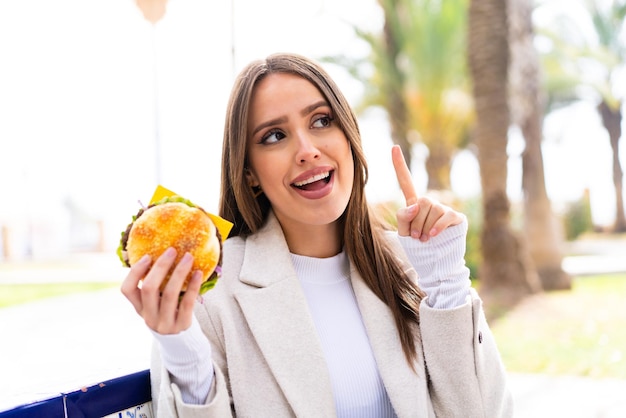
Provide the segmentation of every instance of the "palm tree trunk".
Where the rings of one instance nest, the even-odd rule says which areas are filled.
[[[430,141],[430,144],[428,148],[429,154],[425,162],[425,167],[428,177],[427,190],[451,190],[451,152],[446,145],[445,141],[441,140],[439,141]]]
[[[606,101],[602,101],[598,108],[603,124],[609,135],[613,157],[613,179],[616,198],[616,219],[614,224],[613,231],[617,233],[626,232],[626,220],[624,212],[623,183],[623,172],[619,158],[619,141],[621,137],[621,126],[622,120],[621,103],[613,110]]]
[[[520,126],[525,142],[525,149],[522,155],[522,186],[524,193],[524,210],[525,232],[530,254],[544,290],[571,289],[571,277],[562,268],[563,256],[562,249],[564,232],[553,211],[546,191],[543,159],[541,146],[543,135],[542,123],[544,107],[540,85],[540,66],[537,52],[533,44],[534,32],[532,21],[532,3],[528,0],[508,0],[509,14],[509,27],[511,62],[509,70],[511,96],[509,100],[513,121]]]
[[[506,0],[471,0],[469,10],[468,60],[472,79],[477,121],[475,134],[481,178],[483,213],[483,228],[481,236],[482,264],[479,271],[480,290],[487,304],[498,304],[510,307],[528,295],[540,290],[540,284],[522,237],[514,232],[510,226],[510,204],[506,191],[507,156],[506,149],[509,123],[508,82],[509,49]]]
[[[408,106],[404,97],[404,91],[405,77],[401,70],[397,66],[398,59],[401,49],[401,44],[395,31],[399,29],[396,26],[399,19],[399,9],[397,0],[378,1],[384,12],[385,20],[383,29],[384,45],[384,51],[387,69],[389,76],[385,78],[385,92],[388,96],[389,110],[388,112],[392,141],[400,146],[406,161],[408,167],[411,168],[412,158],[412,147],[408,138],[409,116]]]

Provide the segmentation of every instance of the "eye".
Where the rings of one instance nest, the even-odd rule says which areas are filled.
[[[312,126],[314,128],[323,128],[331,126],[332,122],[334,119],[329,114],[325,114],[314,118]]]
[[[281,131],[276,129],[273,129],[266,133],[261,139],[260,143],[265,144],[269,144],[276,143],[285,138],[285,134]]]

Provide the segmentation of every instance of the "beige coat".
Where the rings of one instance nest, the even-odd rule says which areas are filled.
[[[223,276],[217,286],[205,295],[204,303],[197,306],[196,313],[202,328],[212,345],[215,370],[215,380],[206,405],[185,405],[179,391],[159,362],[158,352],[154,354],[152,367],[153,403],[158,416],[205,417],[336,417],[330,380],[321,347],[281,229],[274,216],[270,216],[267,224],[256,234],[245,239],[231,237],[224,245]],[[423,301],[420,308],[421,347],[415,372],[411,370],[404,356],[391,312],[367,287],[355,268],[351,265],[351,280],[383,382],[398,417],[512,417],[512,401],[506,386],[506,376],[494,341],[485,319],[480,300],[473,290],[464,306],[451,310],[434,310]],[[398,245],[398,254],[405,254]]]

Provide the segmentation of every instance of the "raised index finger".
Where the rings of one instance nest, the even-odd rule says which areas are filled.
[[[392,160],[396,174],[397,179],[406,201],[407,206],[417,203],[418,198],[413,183],[411,174],[405,160],[401,149],[399,145],[394,145],[392,148]]]

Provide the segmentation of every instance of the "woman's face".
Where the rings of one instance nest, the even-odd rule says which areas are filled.
[[[272,205],[273,210],[284,229],[293,227],[292,231],[299,231],[302,227],[335,223],[347,206],[350,197],[354,179],[353,159],[349,143],[344,133],[336,123],[330,106],[318,89],[306,79],[292,74],[274,73],[262,79],[256,87],[251,100],[247,145],[249,168],[248,180],[255,186],[260,186]]]

